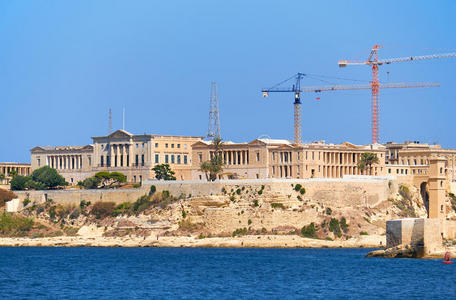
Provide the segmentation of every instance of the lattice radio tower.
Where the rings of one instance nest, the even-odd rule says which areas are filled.
[[[220,138],[221,137],[220,128],[220,123],[219,116],[217,86],[215,82],[212,82],[211,87],[210,109],[209,114],[209,122],[207,136],[208,139],[212,140],[216,138]]]

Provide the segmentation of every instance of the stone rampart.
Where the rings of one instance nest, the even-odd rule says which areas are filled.
[[[368,178],[364,179],[293,179],[279,180],[275,179],[267,180],[227,180],[211,182],[191,181],[144,181],[142,187],[137,189],[91,190],[81,190],[77,189],[45,191],[14,191],[22,201],[28,197],[32,202],[41,203],[51,198],[55,203],[64,204],[78,204],[83,200],[93,203],[101,201],[111,201],[117,203],[128,201],[132,202],[149,191],[151,184],[156,187],[157,193],[167,189],[172,195],[177,196],[183,194],[187,196],[198,197],[223,194],[222,189],[224,189],[229,193],[245,186],[251,190],[263,190],[263,195],[279,195],[293,199],[299,196],[303,198],[321,202],[322,204],[329,203],[336,207],[344,207],[348,205],[361,206],[374,206],[388,197],[389,191],[387,180],[379,178]],[[293,189],[299,183],[306,190],[305,194],[301,194]]]

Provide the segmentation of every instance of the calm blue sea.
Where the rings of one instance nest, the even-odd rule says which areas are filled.
[[[34,298],[53,299],[192,299],[294,299],[333,299],[397,299],[401,298],[430,299],[456,299],[456,265],[446,265],[437,260],[363,258],[369,249],[251,249],[171,248],[0,248],[0,299]]]

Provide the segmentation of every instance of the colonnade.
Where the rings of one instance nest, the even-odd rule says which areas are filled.
[[[224,164],[229,165],[248,165],[249,163],[249,150],[236,150],[232,151],[223,151],[223,154]],[[215,152],[211,152],[210,156],[213,157],[214,153]]]
[[[30,166],[26,167],[18,166],[0,166],[0,174],[2,174],[6,176],[9,176],[12,171],[14,171],[18,174],[16,175],[26,176],[30,175]]]
[[[106,160],[104,160],[104,156],[102,154],[101,157],[100,166],[113,167],[127,167],[131,166],[131,154],[130,156],[131,148],[131,144],[110,144],[108,151],[108,155],[106,155]],[[138,160],[138,166],[143,162]],[[142,161],[142,156],[141,159]]]
[[[50,155],[48,156],[47,157],[47,165],[51,167],[52,168],[61,170],[70,169],[82,169],[83,166],[82,161],[82,155]]]

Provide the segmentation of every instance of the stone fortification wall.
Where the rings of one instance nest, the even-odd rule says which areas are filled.
[[[92,203],[107,201],[118,203],[135,200],[147,192],[143,189],[128,189],[106,190],[84,190],[73,189],[69,190],[39,191],[15,191],[15,193],[21,201],[27,198],[36,203],[42,203],[46,201],[46,199],[51,199],[56,203],[65,205],[70,204],[79,205],[82,200],[89,201]]]
[[[158,192],[165,190],[176,196],[181,194],[192,195],[192,197],[215,195],[221,195],[224,188],[229,193],[245,186],[250,189],[259,190],[264,186],[263,195],[278,194],[295,198],[298,194],[294,189],[294,185],[299,184],[306,189],[305,195],[301,195],[304,200],[310,199],[324,203],[328,201],[332,205],[343,207],[349,204],[353,205],[374,206],[380,202],[387,199],[389,193],[388,180],[384,178],[373,178],[325,179],[289,179],[247,180],[224,180],[212,182],[190,181],[147,181],[143,182],[144,188],[149,189],[151,185],[155,185]]]
[[[373,206],[388,198],[389,190],[387,180],[379,178],[372,178],[368,179],[322,179],[250,180],[228,180],[212,182],[190,181],[144,181],[142,187],[137,189],[91,190],[81,190],[77,189],[48,191],[15,191],[21,201],[28,198],[33,202],[40,203],[50,199],[59,204],[78,204],[83,200],[93,203],[101,201],[111,201],[117,203],[128,201],[132,202],[149,191],[151,184],[156,187],[157,193],[167,189],[172,195],[177,196],[184,194],[193,198],[214,195],[222,195],[223,188],[229,193],[245,186],[251,190],[260,190],[264,185],[263,197],[270,195],[280,195],[295,200],[298,194],[304,199],[310,199],[335,206],[344,207],[348,205]],[[294,190],[295,184],[301,184],[306,190],[305,194],[301,195]]]

